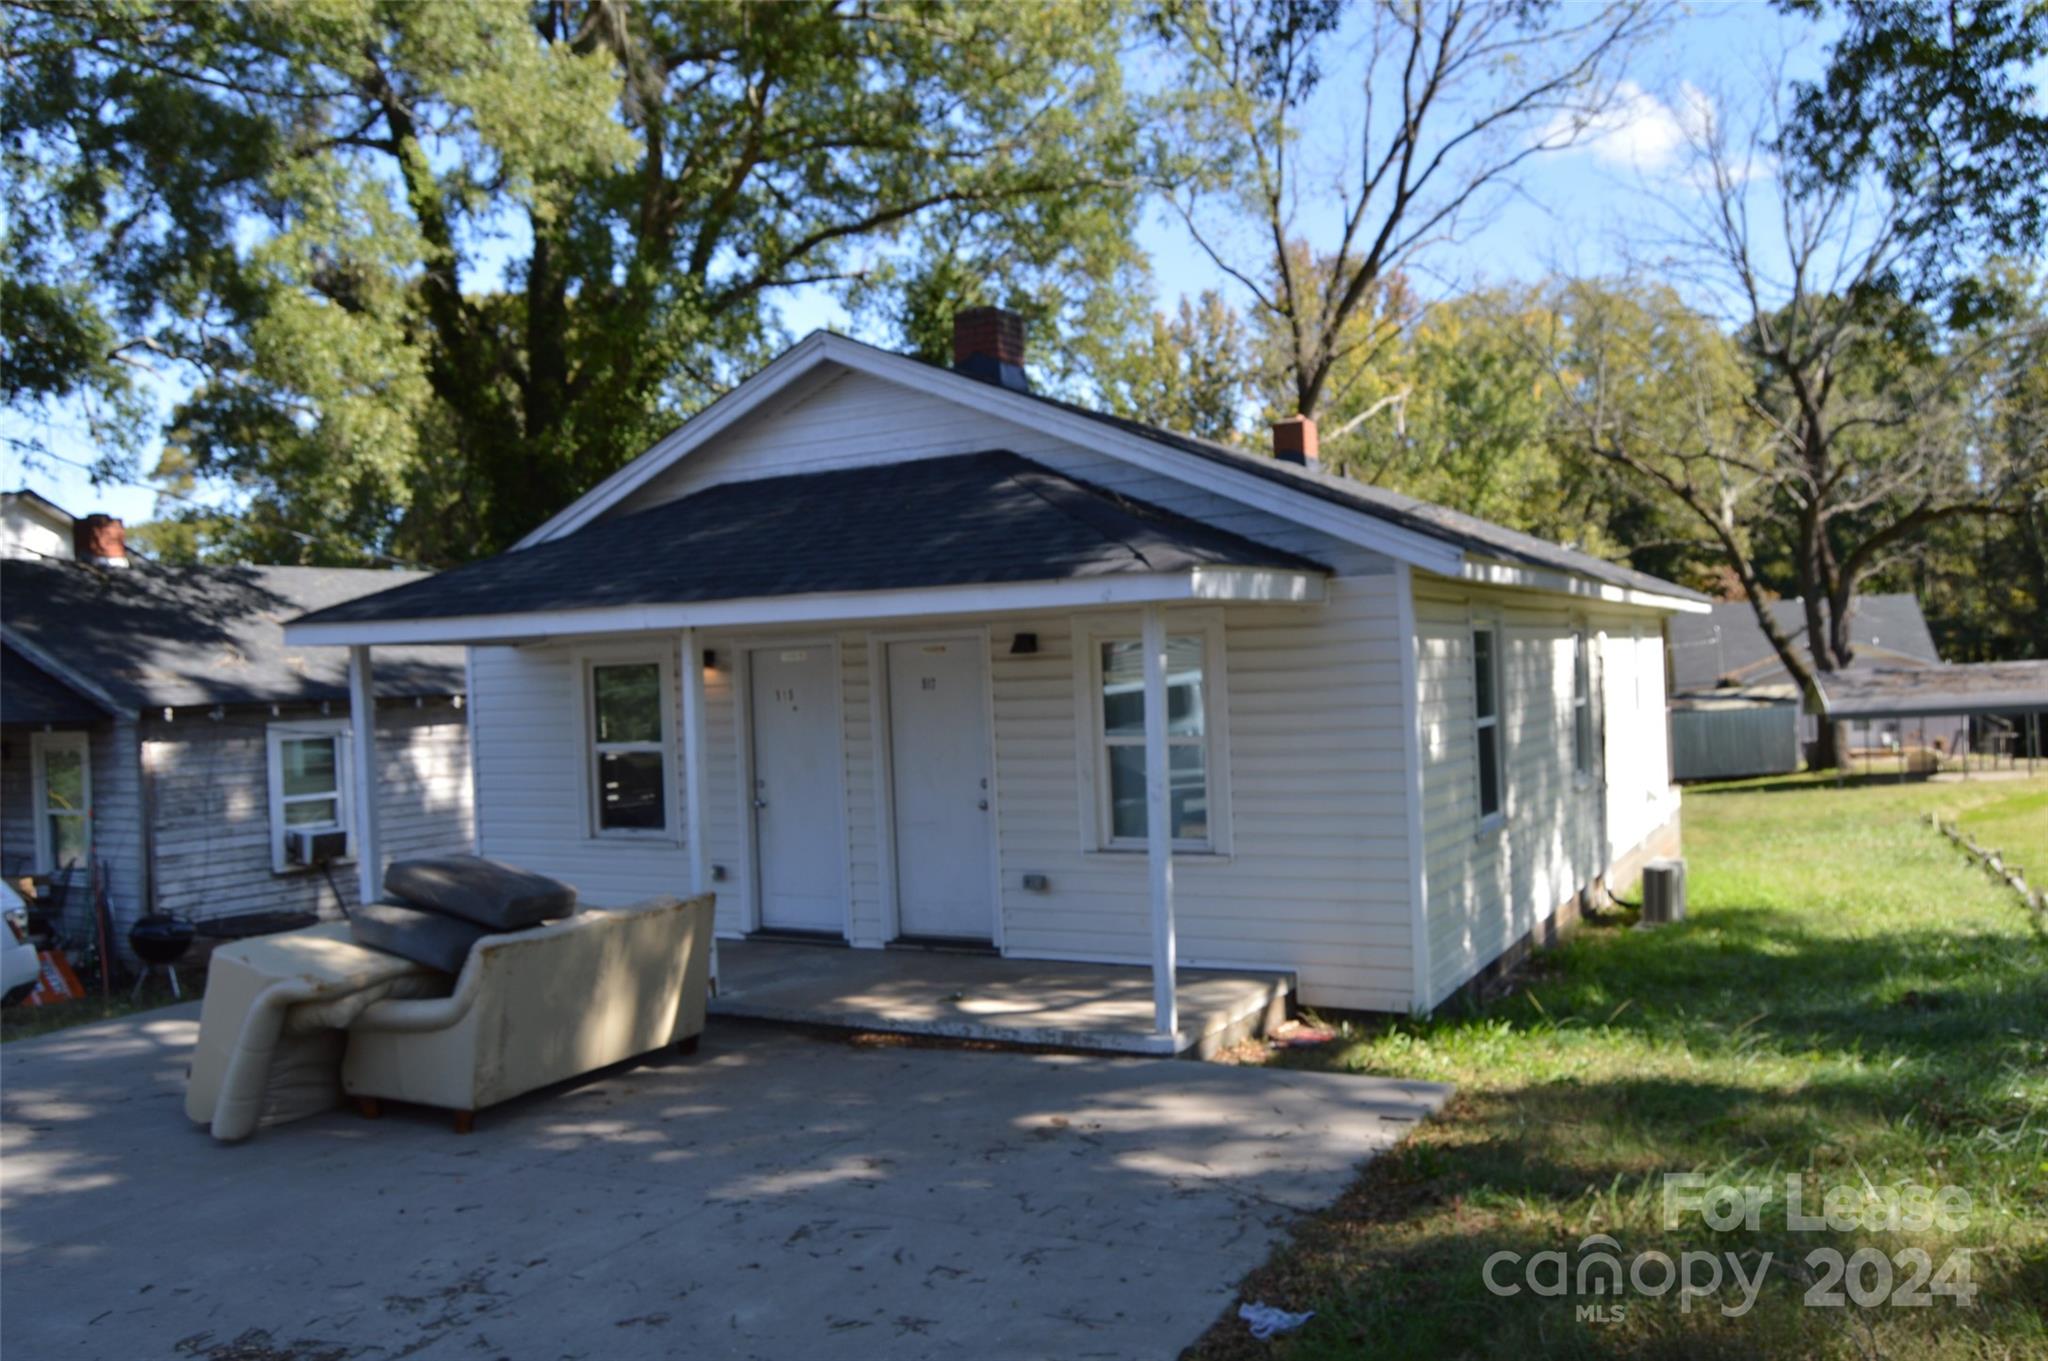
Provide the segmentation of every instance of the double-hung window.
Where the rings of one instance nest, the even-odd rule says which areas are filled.
[[[1097,844],[1108,849],[1141,849],[1147,842],[1149,822],[1145,737],[1144,649],[1137,637],[1095,637],[1093,641],[1098,820]],[[1166,735],[1168,751],[1168,799],[1172,843],[1177,850],[1218,850],[1221,817],[1212,759],[1216,697],[1210,631],[1168,636],[1166,663]]]
[[[1500,720],[1500,665],[1497,630],[1490,626],[1473,629],[1472,639],[1475,749],[1476,753],[1479,815],[1483,825],[1502,816],[1503,759]]]
[[[669,711],[668,669],[664,662],[651,660],[592,662],[587,666],[588,750],[592,829],[599,836],[640,836],[668,834],[671,828]]]
[[[1580,776],[1590,776],[1593,771],[1593,728],[1588,641],[1585,631],[1581,629],[1573,633],[1572,686],[1573,758],[1574,772]]]
[[[352,831],[352,813],[349,786],[349,722],[338,718],[272,722],[266,730],[273,871],[283,873],[291,866],[286,841],[292,831]]]
[[[50,731],[31,734],[35,818],[35,843],[38,871],[53,874],[70,865],[86,866],[91,852],[91,778],[88,734],[81,731]]]

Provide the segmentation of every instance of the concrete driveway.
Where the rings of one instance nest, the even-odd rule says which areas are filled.
[[[0,1348],[8,1356],[333,1361],[344,1358],[905,1357],[1172,1357],[1231,1304],[1235,1282],[1263,1259],[1295,1214],[1330,1203],[1359,1165],[1440,1104],[1446,1089],[1420,1084],[1164,1061],[862,1047],[761,1026],[714,1023],[699,1055],[620,1068],[487,1111],[467,1138],[427,1112],[398,1110],[373,1123],[341,1111],[221,1147],[182,1116],[182,1072],[196,1033],[195,1005],[9,1045],[0,1054]]]

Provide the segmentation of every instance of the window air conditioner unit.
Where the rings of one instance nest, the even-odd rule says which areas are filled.
[[[318,866],[343,858],[347,850],[347,833],[340,828],[293,828],[286,832],[286,855],[289,863],[302,866]]]

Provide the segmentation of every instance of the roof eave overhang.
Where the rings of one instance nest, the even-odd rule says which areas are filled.
[[[1324,599],[1326,577],[1319,572],[1236,566],[1204,566],[1176,572],[1119,574],[1048,581],[937,586],[887,591],[857,591],[757,597],[696,602],[574,608],[503,614],[407,619],[322,621],[311,617],[284,625],[289,645],[478,645],[528,643],[553,639],[673,631],[686,627],[736,629],[912,618],[972,617],[1043,610],[1177,602],[1312,604]]]
[[[1456,572],[1448,574],[1474,584],[1538,590],[1569,595],[1592,602],[1635,606],[1671,612],[1709,614],[1712,604],[1706,600],[1624,586],[1566,572],[1468,556]]]
[[[78,672],[35,642],[22,636],[18,630],[0,625],[0,640],[36,666],[105,710],[108,716],[121,717],[134,711],[91,678]]]

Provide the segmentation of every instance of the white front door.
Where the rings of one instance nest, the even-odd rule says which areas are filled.
[[[972,638],[935,641],[902,641],[889,644],[888,664],[895,857],[899,935],[989,941],[993,935],[994,910],[990,858],[990,763],[983,680],[983,644]]]
[[[840,726],[837,679],[830,646],[756,649],[749,654],[753,792],[752,799],[760,889],[760,924],[765,929],[844,934],[840,821]]]

